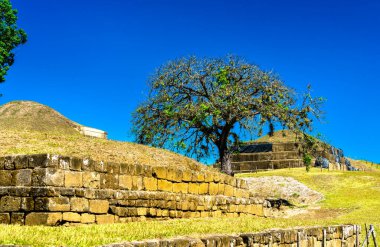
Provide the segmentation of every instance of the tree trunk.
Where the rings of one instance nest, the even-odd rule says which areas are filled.
[[[221,170],[222,172],[227,174],[233,176],[232,166],[231,161],[231,153],[227,151],[223,151],[225,152],[221,153],[220,158],[221,166]]]

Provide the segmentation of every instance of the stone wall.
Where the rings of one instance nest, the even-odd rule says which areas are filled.
[[[271,150],[267,150],[266,152],[240,153],[232,155],[232,170],[236,173],[249,172],[253,172],[263,170],[279,169],[288,168],[300,167],[304,166],[302,160],[299,150],[299,144],[290,142],[288,143],[271,143]],[[267,143],[263,143],[263,145],[267,145]],[[260,146],[260,143],[255,144]]]
[[[338,225],[340,226],[318,227],[310,227],[285,230],[275,230],[259,233],[252,233],[236,235],[211,235],[206,237],[196,238],[187,238],[183,237],[179,238],[164,240],[151,240],[135,242],[130,242],[106,245],[106,247],[158,247],[163,246],[210,247],[249,247],[272,246],[283,247],[287,246],[296,247],[324,247],[328,246],[333,247],[348,247],[359,246],[360,232],[360,227],[355,225]]]
[[[200,172],[194,170],[161,166],[152,166],[98,162],[88,159],[81,159],[56,155],[40,154],[42,155],[24,155],[0,157],[0,223],[33,225],[40,224],[48,225],[126,222],[131,221],[162,218],[214,217],[219,216],[234,217],[252,215],[263,216],[270,211],[268,202],[250,196],[246,181],[209,170]]]

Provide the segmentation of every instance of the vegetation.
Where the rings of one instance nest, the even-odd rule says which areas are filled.
[[[231,152],[239,142],[240,136],[247,132],[251,133],[257,131],[261,132],[264,125],[269,124],[273,133],[274,123],[279,123],[290,130],[307,129],[311,128],[313,116],[320,116],[319,107],[323,100],[311,97],[310,90],[304,96],[302,105],[297,105],[295,92],[286,86],[275,74],[263,70],[237,57],[230,56],[222,59],[199,59],[195,57],[185,58],[170,62],[159,69],[150,80],[150,93],[147,101],[139,107],[134,115],[134,131],[139,143],[183,151],[192,156],[199,158],[207,156],[216,148],[218,152],[222,170],[228,174],[232,174],[230,159]]]
[[[92,246],[110,243],[136,240],[182,236],[194,236],[211,233],[226,233],[255,232],[273,228],[286,228],[298,226],[343,224],[374,224],[376,229],[380,229],[380,217],[377,217],[380,207],[380,170],[376,169],[370,172],[356,172],[324,171],[314,168],[307,174],[303,168],[294,168],[252,174],[248,176],[264,176],[275,175],[292,177],[304,183],[313,189],[323,193],[326,199],[313,208],[306,214],[284,219],[260,218],[219,218],[197,219],[186,219],[162,221],[156,221],[136,222],[124,224],[80,226],[75,227],[17,226],[0,225],[0,244],[12,244],[40,246]]]
[[[0,0],[0,83],[5,82],[5,76],[10,67],[14,62],[15,55],[13,51],[16,47],[26,42],[27,38],[26,34],[23,30],[18,28],[16,23],[17,21],[17,10],[13,9],[11,4],[9,0]]]

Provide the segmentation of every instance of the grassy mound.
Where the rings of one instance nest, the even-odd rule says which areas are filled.
[[[34,154],[45,153],[58,154],[83,158],[89,157],[95,160],[134,164],[157,165],[179,166],[186,167],[197,170],[206,170],[210,169],[189,158],[164,150],[132,143],[108,140],[86,137],[80,134],[78,130],[80,124],[73,122],[48,106],[29,101],[14,101],[6,104],[0,107],[0,156],[16,154]]]

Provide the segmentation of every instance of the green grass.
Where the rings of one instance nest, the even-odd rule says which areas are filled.
[[[264,176],[275,175],[292,177],[304,183],[313,189],[322,192],[326,199],[318,204],[319,209],[314,209],[307,215],[302,215],[287,219],[262,218],[258,217],[226,218],[192,219],[138,222],[124,224],[80,226],[74,227],[44,227],[12,226],[0,225],[0,244],[20,244],[38,246],[62,245],[67,246],[92,246],[110,243],[137,240],[157,238],[164,238],[178,236],[194,236],[212,233],[230,233],[255,232],[273,228],[288,228],[298,226],[345,224],[374,224],[376,229],[380,230],[380,170],[376,169],[372,171],[362,172],[355,172],[321,171],[317,169],[313,169],[307,174],[303,168],[298,169],[290,169],[277,170],[255,174],[247,174],[243,176]]]

